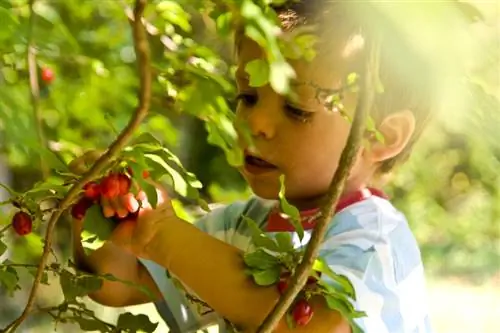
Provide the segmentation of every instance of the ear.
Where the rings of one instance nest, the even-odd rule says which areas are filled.
[[[415,118],[412,112],[408,110],[404,110],[390,115],[385,118],[378,127],[378,130],[384,138],[383,143],[375,138],[371,139],[370,146],[368,149],[364,149],[365,158],[367,158],[374,163],[379,163],[389,159],[399,154],[407,145],[415,130]]]

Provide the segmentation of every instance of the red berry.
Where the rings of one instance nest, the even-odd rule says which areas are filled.
[[[126,175],[122,173],[117,175],[119,182],[119,194],[122,195],[126,195],[130,190],[131,182],[130,178]]]
[[[317,283],[318,279],[314,276],[309,276],[307,280],[306,285],[312,285]]]
[[[55,75],[53,71],[49,68],[43,68],[42,70],[41,77],[42,81],[43,81],[48,84],[52,82],[54,79]]]
[[[313,315],[313,311],[311,306],[310,305],[305,299],[300,299],[295,305],[293,311],[293,316],[294,320],[298,326],[304,326],[308,324],[311,319]]]
[[[143,170],[142,174],[143,178],[148,178],[150,176],[150,172],[147,170]]]
[[[31,216],[27,213],[22,211],[20,211],[15,214],[13,218],[12,223],[13,228],[18,235],[23,236],[28,234],[31,233],[32,229],[32,224],[33,224]]]
[[[100,184],[101,188],[101,195],[107,198],[112,198],[118,196],[120,193],[120,180],[118,174],[117,174],[112,173],[102,179]]]
[[[286,280],[281,280],[277,283],[277,287],[278,291],[280,294],[284,294],[286,290],[288,287],[288,281]]]
[[[74,218],[78,220],[79,220],[83,219],[87,210],[92,206],[93,202],[92,200],[86,197],[82,197],[72,208],[71,213]]]
[[[90,182],[86,184],[85,184],[83,188],[85,197],[91,199],[91,200],[95,200],[99,199],[101,193],[101,189],[99,184],[95,182]]]

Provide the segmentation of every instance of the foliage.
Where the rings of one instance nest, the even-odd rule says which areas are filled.
[[[0,289],[11,296],[28,289],[22,278],[23,273],[33,274],[42,251],[45,225],[55,206],[79,178],[66,168],[71,160],[89,149],[106,148],[126,126],[136,106],[138,87],[136,57],[128,20],[131,16],[131,1],[34,1],[32,15],[28,1],[0,0],[0,115],[1,151],[13,176],[11,189],[4,191],[5,195],[30,211],[35,218],[34,233],[22,238],[14,235],[5,229],[0,232]],[[217,201],[232,191],[238,196],[247,189],[233,167],[241,164],[241,154],[236,145],[236,132],[232,126],[235,88],[233,82],[234,69],[230,61],[232,48],[226,43],[235,23],[243,21],[246,33],[268,50],[267,61],[250,63],[246,68],[255,86],[268,83],[279,92],[286,93],[293,72],[285,60],[291,51],[276,39],[272,13],[259,5],[265,1],[226,1],[218,8],[211,1],[155,0],[146,9],[145,15],[152,56],[153,96],[149,113],[131,142],[114,161],[128,163],[137,175],[143,169],[151,169],[154,179],[160,179],[171,187],[181,201],[180,210],[187,204],[205,205],[204,201]],[[475,278],[494,273],[499,259],[500,179],[497,171],[500,166],[500,147],[496,135],[500,107],[497,78],[498,56],[495,52],[495,22],[481,6],[473,7],[465,4],[459,9],[469,18],[483,17],[475,26],[477,37],[473,44],[464,44],[464,38],[457,41],[468,50],[465,61],[475,60],[463,82],[451,75],[443,89],[448,95],[441,117],[425,135],[409,162],[399,170],[387,190],[398,208],[405,212],[421,244],[424,260],[429,270],[438,273],[468,273]],[[83,330],[110,332],[116,328],[153,332],[156,326],[143,316],[123,314],[116,323],[108,323],[101,320],[81,302],[81,298],[110,276],[89,276],[74,269],[71,264],[56,263],[46,267],[41,283],[49,283],[48,274],[58,277],[64,296],[62,303],[41,309],[56,322],[74,321]],[[425,51],[439,46],[443,68],[449,59],[459,60],[450,44],[456,41],[443,33],[438,46],[418,37],[421,28],[406,24],[406,30]],[[39,88],[38,113],[34,111],[27,56],[29,43],[35,44]],[[64,216],[58,224],[53,254],[62,258],[69,256],[68,219]],[[284,235],[275,240],[257,238],[255,244],[290,250]],[[109,230],[96,218],[87,230],[103,238]],[[55,80],[48,85],[41,77],[42,68],[49,68],[55,72]],[[400,27],[407,21],[403,12],[396,10],[389,12]],[[307,57],[312,41],[301,35],[302,55]],[[7,209],[0,224],[9,224],[12,211]],[[257,274],[257,280],[264,284],[270,276],[266,274]],[[423,7],[422,15],[442,15]],[[437,31],[447,25],[444,19],[439,26],[426,27]],[[282,203],[291,216],[296,215],[292,208]],[[42,176],[43,165],[53,172]],[[144,181],[141,185],[153,196],[151,189]],[[40,131],[46,139],[41,141]]]

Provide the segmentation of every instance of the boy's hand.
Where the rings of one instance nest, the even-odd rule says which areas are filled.
[[[137,222],[137,219],[147,212],[153,210],[144,191],[139,191],[136,197],[133,193],[119,194],[111,198],[106,197],[101,195],[99,199],[103,214],[106,218],[114,218],[118,220],[118,223],[110,238],[112,242],[122,246],[130,252],[134,252],[130,247],[134,230],[134,226]],[[71,162],[68,167],[73,173],[81,175],[86,172],[97,160],[104,153],[101,151],[93,150],[85,153]],[[169,199],[165,205],[164,203],[167,196],[166,191],[162,190],[159,184],[148,181],[156,187],[158,207],[161,207],[164,212],[167,208],[173,212]],[[141,237],[134,239],[134,243],[141,244],[143,236],[145,232],[141,231]],[[83,222],[83,219],[76,222]],[[140,248],[140,245],[135,246]]]
[[[148,253],[148,245],[158,236],[160,231],[163,230],[170,219],[178,219],[171,204],[169,198],[159,205],[154,209],[141,210],[136,220],[125,220],[119,223],[115,229],[111,238],[110,241],[139,258],[150,259]]]

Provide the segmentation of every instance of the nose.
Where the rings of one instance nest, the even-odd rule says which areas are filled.
[[[259,101],[257,104],[247,110],[246,111],[247,115],[246,120],[251,133],[253,137],[258,138],[264,139],[268,140],[273,138],[276,134],[277,116],[273,110],[276,110],[276,106],[273,106],[272,103],[264,103],[264,101]]]

